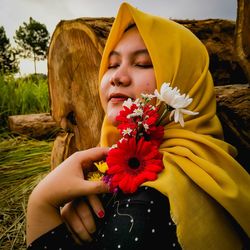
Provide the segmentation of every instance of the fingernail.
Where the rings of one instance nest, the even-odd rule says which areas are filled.
[[[102,210],[101,209],[98,213],[98,217],[101,218],[105,217],[104,216],[104,211]]]

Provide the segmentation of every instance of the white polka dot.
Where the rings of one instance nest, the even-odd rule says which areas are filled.
[[[126,201],[130,202],[132,200],[130,198]]]
[[[129,221],[132,223],[135,221],[132,219]]]
[[[154,201],[152,200],[149,202],[152,204],[154,204]]]
[[[58,250],[62,250],[61,246]]]
[[[149,214],[151,211],[150,207],[147,211]]]
[[[54,234],[56,232],[52,231],[51,234]]]
[[[68,238],[69,236],[67,233],[65,237]]]
[[[116,231],[118,231],[118,228],[113,229]]]
[[[120,249],[121,247],[121,245],[119,245],[116,247]]]
[[[149,189],[147,188],[149,187],[145,187],[145,190]]]
[[[113,217],[116,217],[116,214],[114,214]]]
[[[138,237],[134,237],[136,238],[133,240],[138,241]]]
[[[129,207],[129,204],[126,204],[126,207]]]
[[[170,222],[167,224],[170,226],[173,224]]]
[[[47,246],[44,246],[44,249],[47,249]]]
[[[153,233],[155,233],[155,229],[153,227],[152,232]]]
[[[177,245],[174,243],[171,245],[174,247]]]
[[[106,235],[102,234],[102,238],[104,238],[104,236]]]

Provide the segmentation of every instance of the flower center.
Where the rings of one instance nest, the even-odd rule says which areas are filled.
[[[151,136],[148,134],[144,132],[143,135],[143,136],[145,140],[146,141],[150,141],[151,140]]]
[[[133,157],[129,159],[128,162],[129,167],[133,169],[137,169],[140,165],[140,161],[135,157]]]

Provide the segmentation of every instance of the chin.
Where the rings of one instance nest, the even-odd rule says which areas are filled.
[[[118,122],[116,120],[116,116],[111,115],[107,115],[107,118],[108,122],[114,126],[118,126]]]
[[[117,126],[118,125],[118,121],[117,123],[116,118],[119,113],[123,108],[122,105],[117,106],[119,105],[115,106],[116,107],[112,106],[111,107],[109,106],[107,107],[106,114],[108,122],[114,126]]]
[[[114,126],[117,126],[118,124],[118,120],[117,122],[116,118],[119,113],[120,112],[110,112],[112,113],[107,113],[107,118],[108,122]]]

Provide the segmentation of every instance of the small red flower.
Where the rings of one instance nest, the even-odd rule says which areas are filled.
[[[158,148],[162,142],[164,133],[164,127],[162,126],[157,126],[153,128],[151,128],[150,133],[146,134],[145,135],[145,132],[143,136],[146,141],[151,141],[152,143],[153,144],[157,146]]]
[[[131,113],[135,112],[133,111],[139,107],[135,104],[132,104],[130,108],[126,107],[128,106],[123,106],[123,110],[121,110],[119,114],[116,118],[116,120],[120,122],[121,123],[129,123],[131,120],[131,118],[128,118],[128,115],[133,114]]]
[[[162,158],[162,154],[158,150],[157,146],[151,143],[151,141],[146,141],[142,137],[137,143],[135,138],[133,137],[128,139],[124,139],[117,144],[117,148],[112,148],[109,152],[106,160],[108,165],[107,174],[111,176],[110,181],[110,189],[115,190],[118,186],[124,193],[132,193],[136,191],[139,185],[146,181],[152,181],[157,179],[157,175],[163,168]]]
[[[163,127],[155,125],[159,117],[158,108],[151,106],[153,105],[147,104],[138,103],[136,104],[132,104],[131,107],[124,106],[120,112],[116,119],[120,124],[118,126],[121,135],[125,138],[136,137],[138,141],[138,139],[142,137],[147,141],[151,140],[154,144],[159,146],[161,143],[163,135]],[[135,114],[137,110],[141,110],[142,113],[138,112],[139,115]]]

